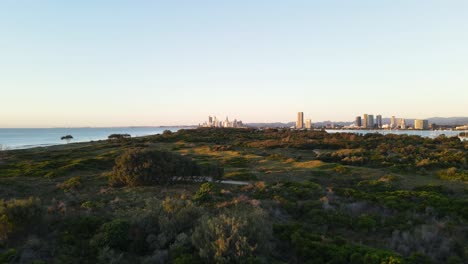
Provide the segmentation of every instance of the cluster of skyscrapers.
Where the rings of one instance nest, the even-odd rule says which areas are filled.
[[[223,121],[217,119],[216,116],[209,116],[208,119],[208,121],[203,123],[201,126],[203,127],[207,127],[226,128],[244,128],[245,126],[242,121],[235,119],[233,121],[229,121],[228,117]]]
[[[369,129],[380,128],[382,128],[383,124],[382,123],[382,117],[381,115],[377,115],[374,121],[374,115],[364,114],[362,118],[360,117],[362,116],[357,116],[355,120],[355,126],[357,127]]]
[[[312,128],[312,124],[311,119],[306,119],[304,123],[304,116],[303,112],[298,112],[297,117],[297,119],[295,128],[298,129],[310,129]]]
[[[383,124],[382,117],[381,115],[377,115],[374,121],[374,115],[364,114],[363,117],[359,116],[355,118],[354,126],[359,128],[368,129],[409,129],[411,128],[419,130],[425,130],[429,129],[429,124],[428,120],[419,119],[415,119],[413,127],[408,126],[406,122],[405,118],[397,118],[393,115],[390,120],[390,124]]]

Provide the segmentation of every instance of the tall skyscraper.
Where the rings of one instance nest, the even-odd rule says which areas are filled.
[[[391,119],[390,128],[395,128],[396,124],[396,120],[395,116],[392,116]]]
[[[378,128],[382,128],[382,117],[381,115],[377,115],[376,118],[376,124]]]
[[[426,130],[429,129],[429,125],[428,120],[425,120],[417,119],[415,120],[414,121],[414,129],[422,130]]]
[[[406,129],[406,120],[403,118],[401,118],[399,122],[399,127],[402,129]]]
[[[368,118],[368,114],[364,114],[363,117],[362,123],[362,127],[367,128],[368,128],[368,122],[369,122]]]
[[[307,129],[311,129],[312,127],[311,119],[306,119],[305,124],[305,128]]]
[[[372,115],[368,115],[368,119],[367,128],[371,128],[370,129],[374,128],[374,116]]]
[[[296,125],[296,129],[303,129],[304,127],[304,117],[303,112],[298,112]]]
[[[357,127],[361,127],[362,125],[362,121],[360,116],[357,116],[355,120],[355,126]]]

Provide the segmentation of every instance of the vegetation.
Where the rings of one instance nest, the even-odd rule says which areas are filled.
[[[108,136],[108,139],[111,140],[123,140],[130,139],[131,137],[131,135],[129,134],[112,134]]]
[[[62,135],[61,140],[65,140],[68,144],[73,138],[73,136],[71,135],[65,135],[67,136],[63,136]]]
[[[411,136],[384,135],[328,134],[322,131],[306,131],[238,129],[193,129],[145,137],[98,141],[24,150],[8,150],[0,162],[0,263],[463,263],[468,257],[468,232],[466,228],[468,217],[468,142],[442,136],[434,139]],[[239,181],[239,185],[227,184],[222,180]]]
[[[130,149],[117,158],[112,172],[109,177],[109,181],[112,186],[123,186],[121,185],[135,186],[161,184],[171,183],[182,180],[194,180],[195,177],[208,176],[219,177],[221,172],[218,169],[210,170],[210,175],[202,175],[202,169],[194,162],[189,158],[168,152],[153,150]]]

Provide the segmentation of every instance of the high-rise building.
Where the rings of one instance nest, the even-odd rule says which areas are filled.
[[[381,115],[377,115],[376,118],[376,124],[378,128],[382,128],[382,117]]]
[[[392,116],[391,119],[390,128],[395,128],[396,124],[396,120],[395,116]]]
[[[305,124],[305,128],[307,129],[311,129],[312,127],[311,119],[306,119]]]
[[[357,127],[361,127],[362,125],[362,121],[360,116],[357,116],[355,120],[355,126]]]
[[[304,127],[304,117],[303,112],[298,112],[296,125],[296,129],[303,129]]]
[[[402,129],[406,129],[406,120],[403,118],[401,118],[399,122],[399,127]]]
[[[364,128],[368,128],[368,124],[369,120],[368,118],[368,114],[364,114],[363,116],[362,125]]]
[[[372,115],[368,115],[368,119],[367,128],[372,128],[370,129],[374,128],[374,116]]]
[[[422,130],[426,130],[429,129],[429,125],[428,120],[425,120],[417,119],[415,120],[414,121],[414,129]]]

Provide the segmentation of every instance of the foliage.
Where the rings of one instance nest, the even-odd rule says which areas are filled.
[[[196,202],[206,202],[210,200],[212,196],[212,193],[215,191],[216,187],[213,183],[209,182],[202,184],[199,189],[194,195],[192,199]]]
[[[81,185],[81,177],[79,176],[74,176],[76,177],[72,177],[63,182],[64,183],[57,184],[57,187],[67,192],[78,189]]]
[[[68,144],[73,138],[73,136],[71,135],[65,135],[67,136],[63,136],[62,135],[61,140],[65,140]]]
[[[277,237],[286,243],[286,246],[293,251],[297,259],[296,261],[302,263],[365,263],[403,263],[401,257],[389,251],[360,246],[343,243],[340,239],[325,238],[316,234],[309,232],[300,225],[275,225],[274,230]]]
[[[15,199],[6,201],[4,200],[0,200],[0,239],[7,239],[9,234],[26,228],[34,222],[38,222],[41,219],[43,212],[40,199],[32,197],[26,199]]]
[[[383,135],[329,134],[323,131],[291,131],[287,129],[208,129],[183,130],[123,141],[109,140],[22,150],[8,150],[8,156],[0,161],[0,197],[4,199],[0,206],[0,227],[3,233],[0,258],[27,263],[40,259],[45,263],[210,263],[236,262],[251,263],[428,263],[462,263],[468,256],[466,225],[468,218],[468,190],[464,176],[467,172],[468,144],[455,138],[441,137],[434,139],[411,136]],[[107,185],[117,161],[128,152],[138,153],[121,180],[114,182],[127,188],[112,188]],[[216,181],[224,172],[216,163],[227,167],[225,178],[251,181],[249,185],[235,186]],[[29,202],[28,196],[39,197],[49,208],[44,216],[39,200]],[[123,183],[131,174],[136,184]],[[167,173],[151,173],[154,166]],[[191,168],[199,171],[182,177]],[[165,185],[179,180],[179,184]],[[142,146],[146,150],[134,150]]]
[[[464,170],[459,170],[455,167],[451,167],[447,169],[439,172],[439,178],[446,180],[457,181],[461,181],[468,182],[468,171]]]
[[[0,263],[12,263],[12,262],[15,258],[17,255],[17,250],[13,248],[10,248],[0,253]]]
[[[271,232],[265,213],[259,210],[255,210],[247,213],[223,214],[212,217],[203,217],[199,225],[195,229],[192,236],[192,244],[198,251],[198,253],[203,260],[212,263],[236,263],[253,261],[258,253],[263,252],[269,248],[268,242]]]
[[[130,139],[131,137],[131,135],[129,134],[112,134],[108,136],[108,139],[111,140],[121,140]]]
[[[116,160],[112,173],[109,178],[110,184],[115,186],[124,185],[133,186],[171,183],[183,179],[191,179],[195,176],[201,176],[200,167],[190,159],[179,155],[162,151],[133,149],[127,151],[118,158]]]
[[[121,219],[115,219],[110,222],[106,223],[102,225],[99,231],[93,238],[91,241],[91,245],[100,248],[108,247],[114,249],[118,249],[122,250],[126,249],[130,240],[129,234],[130,230],[130,225],[128,221]]]
[[[102,224],[105,220],[96,216],[75,216],[73,217],[65,218],[58,227],[59,233],[58,243],[60,245],[57,251],[57,259],[61,262],[66,262],[70,259],[91,259],[96,256],[98,249],[90,245],[89,240],[95,235]]]

